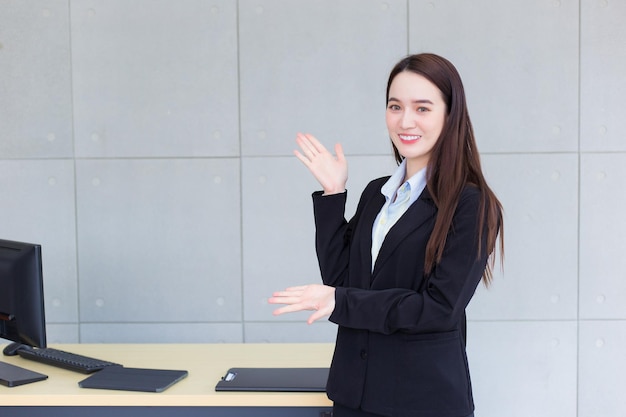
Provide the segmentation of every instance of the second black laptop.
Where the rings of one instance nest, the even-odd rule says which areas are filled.
[[[216,391],[261,391],[268,392],[272,391],[277,392],[325,392],[326,383],[328,378],[329,368],[230,368],[226,374],[217,384],[215,388]]]

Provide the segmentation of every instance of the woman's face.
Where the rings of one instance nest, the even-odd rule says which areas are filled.
[[[397,150],[407,161],[407,179],[427,165],[433,148],[441,133],[445,122],[447,112],[446,105],[441,92],[435,85],[421,75],[408,71],[402,71],[394,78],[390,86],[386,114],[386,122],[390,137]]]

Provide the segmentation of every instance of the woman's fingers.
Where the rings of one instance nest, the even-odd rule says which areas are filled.
[[[335,153],[337,157],[337,160],[342,162],[345,161],[345,157],[342,146],[339,142],[335,146]]]
[[[334,146],[335,155],[327,150],[313,135],[298,133],[296,139],[301,150],[294,150],[295,156],[306,166],[323,188],[325,194],[331,194],[343,192],[347,181],[347,164],[341,143]]]
[[[287,313],[297,312],[300,311],[306,310],[308,309],[304,308],[298,304],[290,304],[292,305],[287,305],[279,308],[273,311],[273,315],[279,315]]]
[[[309,317],[307,321],[308,324],[311,324],[320,319],[324,317],[329,315],[330,314],[322,311],[323,310],[318,310],[309,316]]]
[[[294,150],[294,155],[302,162],[308,167],[310,163],[310,159],[297,150]]]
[[[295,287],[290,287],[284,290],[275,292],[271,295],[275,298],[282,297],[296,297],[301,296],[303,292],[306,288],[306,286],[299,286]]]
[[[322,153],[327,152],[327,151],[323,144],[314,136],[310,134],[304,134],[303,136],[306,140],[306,142],[310,148],[311,148],[314,153]]]
[[[303,140],[301,139],[297,139],[297,142],[300,148],[301,153],[306,159],[310,161],[313,157],[313,151],[309,145]]]
[[[303,298],[304,293],[308,286],[300,286],[290,287],[284,290],[274,292],[268,300],[269,304],[285,304],[285,306],[275,310],[274,314],[276,315],[291,312],[311,309],[311,304],[307,299]]]
[[[332,157],[323,145],[315,138],[311,135],[297,134],[296,141],[300,148],[301,152],[295,151],[297,157],[298,153],[310,162],[311,162],[317,157],[322,155]],[[306,165],[306,161],[299,157]]]
[[[308,308],[302,303],[302,296],[306,287],[307,286],[299,286],[297,287],[291,287],[286,289],[286,290],[274,292],[268,300],[268,303],[273,304],[284,304],[287,305],[274,311],[274,315],[277,315],[289,312],[304,310]]]
[[[284,306],[275,310],[273,314],[278,315],[286,313],[307,310],[313,310],[317,311],[308,319],[314,321],[320,318],[331,314],[334,309],[334,288],[328,286],[316,284],[309,285],[290,287],[282,291],[277,291],[267,300],[271,304],[284,304]]]

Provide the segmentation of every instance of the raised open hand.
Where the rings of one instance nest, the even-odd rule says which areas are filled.
[[[294,153],[298,159],[304,163],[320,184],[324,190],[324,194],[333,194],[345,192],[348,176],[348,168],[341,144],[337,143],[334,148],[336,156],[327,150],[313,135],[298,133],[296,139],[301,151],[295,150]]]

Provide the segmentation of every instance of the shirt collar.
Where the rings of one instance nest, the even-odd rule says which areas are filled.
[[[406,173],[407,162],[405,158],[381,189],[381,193],[389,200],[393,201],[395,194],[402,184]],[[411,202],[416,200],[424,189],[426,185],[426,166],[407,180],[408,183],[411,190]]]

